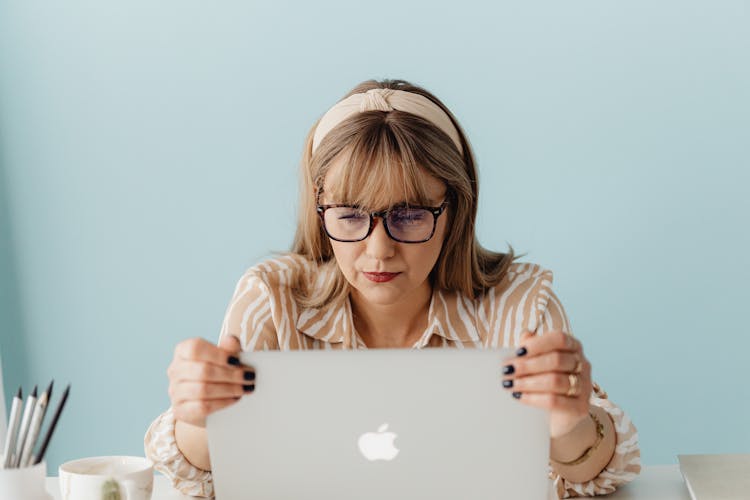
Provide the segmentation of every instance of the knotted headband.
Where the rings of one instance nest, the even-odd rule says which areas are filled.
[[[459,152],[463,153],[459,135],[450,118],[439,106],[429,99],[419,94],[400,90],[378,88],[369,90],[367,92],[354,94],[344,99],[329,109],[321,119],[316,129],[313,140],[312,151],[314,153],[321,141],[334,127],[347,118],[357,113],[372,110],[388,111],[397,110],[415,114],[429,121],[445,132],[454,142]]]

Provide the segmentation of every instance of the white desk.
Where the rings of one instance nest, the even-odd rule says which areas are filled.
[[[623,500],[691,500],[691,498],[677,464],[670,465],[645,466],[638,477],[631,482],[625,485],[612,494],[600,498]]]
[[[678,465],[645,466],[637,478],[611,495],[599,497],[603,499],[624,500],[690,500],[690,496],[681,476]],[[167,478],[157,473],[155,479],[152,500],[181,500],[197,498],[183,495],[172,488]],[[47,477],[47,489],[55,500],[61,500],[57,477]]]

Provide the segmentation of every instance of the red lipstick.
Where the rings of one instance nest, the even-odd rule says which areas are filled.
[[[371,281],[379,283],[387,282],[395,278],[395,277],[401,273],[379,273],[363,272],[364,276]]]

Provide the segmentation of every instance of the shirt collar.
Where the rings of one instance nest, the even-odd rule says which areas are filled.
[[[478,342],[480,339],[476,325],[477,318],[475,301],[456,291],[433,290],[428,313],[428,327],[419,345],[427,345],[432,335],[436,334],[448,340],[466,343]],[[298,316],[296,324],[297,330],[313,338],[330,343],[343,343],[345,347],[351,348],[355,343],[351,304],[348,296],[343,302],[337,305],[330,305],[325,308],[303,308]]]

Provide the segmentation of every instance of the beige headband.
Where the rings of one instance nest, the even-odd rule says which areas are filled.
[[[411,113],[419,116],[429,121],[445,132],[454,142],[458,150],[462,154],[462,148],[458,133],[447,114],[431,100],[419,94],[400,90],[379,88],[369,90],[364,93],[354,94],[339,102],[326,112],[319,122],[313,138],[312,152],[314,153],[323,138],[337,125],[348,117],[357,113],[372,110],[390,111],[397,110]]]

